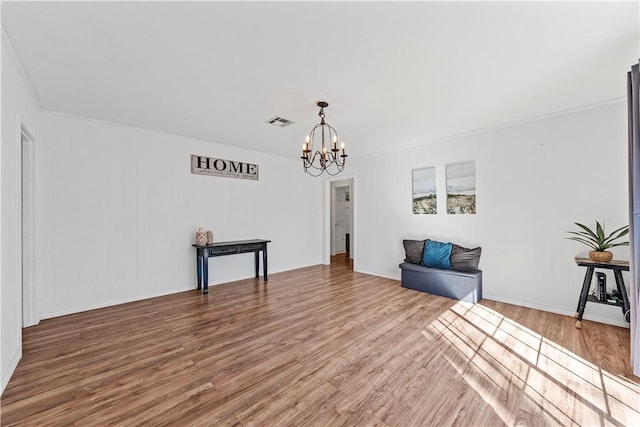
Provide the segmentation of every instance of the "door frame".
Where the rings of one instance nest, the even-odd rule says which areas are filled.
[[[347,174],[338,176],[328,177],[325,179],[324,198],[324,234],[323,263],[329,266],[332,248],[331,246],[332,222],[333,215],[331,199],[333,195],[332,192],[332,181],[352,180],[350,198],[351,196],[352,222],[353,237],[351,235],[350,246],[350,256],[353,260],[354,270],[356,269],[357,255],[357,240],[353,236],[358,236],[357,225],[357,207],[358,203],[357,190],[357,178],[355,174]]]
[[[36,154],[35,139],[25,126],[20,125],[20,184],[21,192],[20,197],[21,251],[20,256],[21,262],[22,308],[22,326],[26,327],[38,324],[40,320],[37,308],[35,245],[35,216],[36,168]],[[24,198],[24,174],[28,175],[27,199]],[[28,215],[25,221],[25,205],[28,206]],[[25,227],[30,232],[25,238]]]

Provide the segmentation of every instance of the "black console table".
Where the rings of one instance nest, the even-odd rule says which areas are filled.
[[[267,244],[272,241],[256,239],[253,240],[232,241],[224,242],[218,242],[208,245],[201,245],[193,244],[197,251],[196,261],[197,261],[198,290],[203,289],[203,294],[208,294],[208,258],[213,257],[237,254],[255,252],[255,277],[259,278],[259,252],[263,251],[263,275],[264,281],[268,281],[267,268]]]
[[[621,308],[627,322],[630,320],[630,304],[621,271],[629,271],[629,263],[625,261],[595,262],[587,258],[580,258],[576,257],[575,261],[577,265],[587,268],[578,304],[576,316],[577,320],[575,327],[580,329],[583,315],[587,302],[591,302],[622,307]],[[621,302],[613,302],[601,301],[594,297],[588,295],[595,267],[596,268],[613,270],[614,275],[618,291],[623,301]]]

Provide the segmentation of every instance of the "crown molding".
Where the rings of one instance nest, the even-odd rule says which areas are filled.
[[[19,76],[23,83],[30,99],[39,111],[41,108],[41,104],[39,99],[31,84],[31,83],[21,63],[18,58],[8,35],[2,26],[1,35],[1,43],[12,63],[17,71]]]
[[[580,106],[568,108],[553,112],[539,115],[482,128],[435,138],[428,140],[398,147],[393,147],[356,156],[353,157],[362,158],[389,152],[406,150],[431,144],[449,141],[464,137],[482,134],[488,132],[520,125],[544,120],[566,115],[573,114],[578,112],[597,108],[618,103],[624,102],[627,97],[617,97]]]

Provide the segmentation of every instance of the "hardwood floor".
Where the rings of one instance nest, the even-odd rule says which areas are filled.
[[[43,321],[40,325],[24,330],[23,357],[2,398],[2,425],[124,425],[278,425],[336,426],[341,425],[401,426],[452,425],[638,425],[640,421],[640,378],[630,375],[628,330],[586,321],[581,330],[573,328],[576,319],[485,300],[475,306],[399,287],[399,282],[352,272],[350,261],[338,256],[331,266],[317,266],[271,275],[268,284],[252,279],[212,287],[208,296],[192,291]]]

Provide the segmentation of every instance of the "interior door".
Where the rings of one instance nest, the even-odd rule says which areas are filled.
[[[334,230],[335,241],[334,250],[335,253],[342,253],[346,251],[346,235],[348,223],[345,197],[347,187],[336,188],[335,197],[335,207]]]

